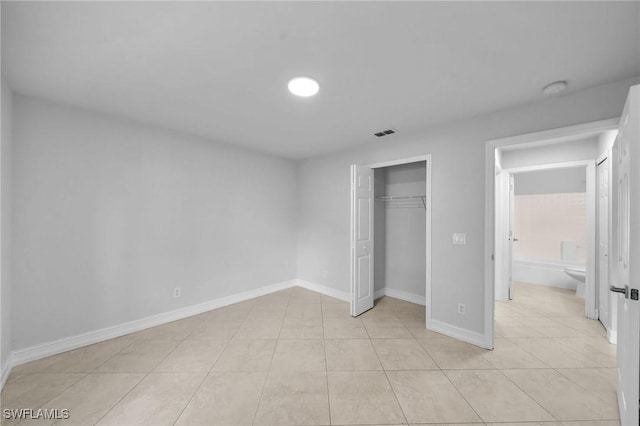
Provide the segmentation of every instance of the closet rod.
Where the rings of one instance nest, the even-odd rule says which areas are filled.
[[[384,202],[389,202],[388,206],[403,207],[410,207],[412,206],[411,202],[414,202],[420,199],[425,210],[426,210],[426,195],[408,195],[406,196],[378,196],[374,198]]]
[[[398,200],[419,199],[423,199],[427,196],[423,195],[408,195],[406,196],[379,196],[375,198],[385,201],[386,200]]]

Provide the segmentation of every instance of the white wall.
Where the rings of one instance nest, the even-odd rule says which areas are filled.
[[[14,282],[12,298],[13,350],[137,319],[295,278],[296,211],[296,165],[290,161],[153,127],[16,95],[14,100]],[[182,287],[182,298],[172,298],[173,287]]]
[[[587,232],[586,192],[576,193],[532,194],[515,196],[514,232],[519,241],[514,244],[514,257],[519,258],[552,260],[558,262],[563,260],[584,263],[586,258]],[[562,241],[572,241],[577,244],[576,257],[572,259],[568,258],[563,259],[561,245]]]
[[[639,81],[635,78],[566,95],[549,98],[537,103],[524,105],[463,121],[433,128],[419,135],[402,136],[402,130],[387,142],[377,141],[352,149],[299,162],[298,214],[299,220],[298,243],[298,278],[326,285],[343,292],[349,292],[349,164],[367,164],[432,153],[433,229],[432,313],[434,319],[468,331],[484,333],[484,147],[487,140],[615,117],[621,113],[629,87]],[[467,245],[452,245],[453,232],[466,232]],[[458,315],[455,310],[459,302],[466,303],[466,315]],[[320,274],[322,270],[328,271],[328,279],[323,280]]]
[[[586,192],[586,171],[585,167],[574,167],[562,169],[552,169],[526,172],[514,174],[514,189],[515,195],[548,194]]]
[[[12,348],[11,343],[11,289],[12,217],[12,122],[13,100],[11,92],[3,77],[1,83],[1,135],[0,158],[0,200],[1,204],[0,213],[0,320],[0,376],[5,373]]]
[[[503,169],[507,169],[547,164],[586,160],[595,160],[598,154],[598,136],[594,136],[589,138],[551,145],[539,146],[527,148],[503,150],[502,155],[502,165]]]
[[[552,169],[514,174],[515,189],[515,199],[514,232],[519,241],[514,246],[514,280],[522,282],[572,289],[576,289],[576,282],[564,273],[565,264],[574,264],[584,266],[586,258],[586,223],[587,219],[586,204],[586,167],[574,167],[562,169]],[[575,241],[578,247],[576,251],[577,256],[574,260],[561,259],[561,241]]]
[[[426,228],[425,217],[425,210],[420,204],[418,208],[387,208],[385,213],[385,288],[397,290],[420,296],[425,296],[426,264],[425,232]],[[403,164],[385,168],[385,196],[426,195],[426,162]]]

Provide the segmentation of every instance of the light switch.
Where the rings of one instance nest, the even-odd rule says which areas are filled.
[[[466,234],[464,233],[454,233],[453,236],[453,244],[456,245],[466,245]]]

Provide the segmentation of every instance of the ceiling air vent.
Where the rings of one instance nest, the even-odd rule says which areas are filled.
[[[392,129],[387,129],[389,130],[385,130],[378,132],[374,133],[375,136],[380,137],[386,136],[389,135],[396,133],[396,131]]]

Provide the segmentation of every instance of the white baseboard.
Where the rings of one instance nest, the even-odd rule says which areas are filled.
[[[485,335],[445,323],[432,319],[429,323],[431,330],[477,346],[487,349],[493,349],[488,347],[485,339]]]
[[[384,296],[388,296],[394,298],[417,304],[424,306],[426,303],[426,298],[424,296],[386,287],[375,291],[374,298],[376,300]],[[341,291],[315,283],[299,279],[297,280],[297,285],[303,288],[313,291],[341,300],[348,302],[351,300],[350,293]]]
[[[404,291],[386,287],[383,289],[385,295],[394,298],[398,299],[412,303],[424,306],[426,305],[426,297],[416,294]]]
[[[385,296],[385,290],[383,287],[382,289],[376,290],[374,293],[374,300],[380,299],[381,297]]]
[[[181,319],[226,306],[258,297],[298,285],[295,279],[224,297],[215,299],[202,303],[189,306],[168,312],[147,317],[121,324],[52,341],[17,350],[12,352],[13,361],[12,367],[32,361],[54,355],[88,345],[93,344]]]
[[[308,281],[300,279],[294,280],[297,286],[331,297],[347,302],[350,302],[351,298],[349,293],[340,291],[332,288]]]
[[[52,341],[13,351],[2,367],[0,382],[0,391],[4,385],[13,367],[29,362],[114,338],[219,308],[297,286],[344,301],[350,301],[350,294],[322,285],[299,279],[291,280],[220,298],[168,312],[147,317],[137,320]],[[430,325],[432,330],[457,339],[485,348],[484,335],[437,321],[431,320]],[[425,305],[425,297],[394,289],[385,288],[376,292],[376,298],[386,295],[413,303]]]
[[[374,295],[374,299],[376,300],[384,296],[386,296],[397,299],[420,305],[425,306],[426,304],[426,297],[412,293],[401,290],[386,287],[375,291]]]
[[[13,357],[11,353],[7,360],[0,367],[0,391],[3,389],[6,382],[9,376],[14,365]]]
[[[612,331],[607,329],[607,338],[609,343],[612,344],[617,344],[617,331]]]

